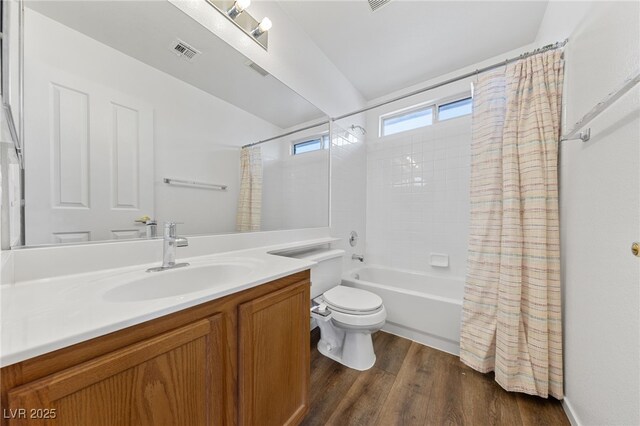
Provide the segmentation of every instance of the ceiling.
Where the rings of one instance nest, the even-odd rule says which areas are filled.
[[[26,2],[26,6],[86,35],[230,103],[281,128],[287,128],[322,117],[323,113],[314,106],[271,75],[264,77],[247,66],[248,59],[167,1],[66,1],[46,0]],[[178,38],[203,52],[191,62],[178,58],[168,47]]]
[[[520,47],[534,41],[547,6],[547,1],[418,1],[394,0],[372,13],[367,0],[333,1],[309,0],[301,1],[279,0],[280,5],[307,33],[326,55],[363,95],[368,100],[373,99]]]

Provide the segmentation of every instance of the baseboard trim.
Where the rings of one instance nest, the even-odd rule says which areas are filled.
[[[402,337],[432,348],[457,356],[459,356],[460,351],[458,342],[455,342],[415,330],[387,321],[382,330],[382,331]]]
[[[565,396],[562,402],[562,406],[565,413],[568,419],[572,426],[582,426],[582,424],[580,423],[570,402]]]

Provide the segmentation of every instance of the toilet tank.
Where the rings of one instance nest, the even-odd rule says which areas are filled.
[[[329,289],[338,285],[341,283],[344,250],[325,248],[316,248],[302,251],[286,253],[287,256],[317,262],[311,269],[311,295],[312,299],[320,295]]]

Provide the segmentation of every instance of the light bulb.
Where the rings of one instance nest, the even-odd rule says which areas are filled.
[[[272,26],[272,22],[271,21],[268,17],[264,17],[258,26],[258,30],[262,33],[270,30]]]
[[[235,5],[236,9],[240,12],[244,11],[244,10],[250,6],[251,2],[251,0],[236,0]]]
[[[251,33],[255,39],[259,37],[266,32],[272,27],[272,23],[270,19],[268,17],[264,17],[257,27]]]
[[[251,2],[251,0],[236,0],[233,5],[227,12],[228,16],[232,19],[234,19],[239,15],[247,8],[248,8]]]

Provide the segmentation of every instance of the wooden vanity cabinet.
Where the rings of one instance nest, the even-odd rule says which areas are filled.
[[[47,354],[0,369],[2,408],[1,426],[25,425],[114,426],[137,425],[297,425],[308,411],[309,397],[309,271],[304,271],[257,287]]]
[[[310,350],[309,339],[310,334],[309,303],[310,299],[309,286],[291,286],[240,305],[239,310],[239,396],[239,417],[241,425],[258,425],[265,426],[298,425],[307,413],[309,405]]]
[[[11,413],[23,407],[46,407],[41,413],[33,412],[25,413],[31,424],[47,424],[54,416],[56,425],[70,426],[96,424],[105,425],[155,425],[159,424],[190,425],[221,424],[222,405],[211,396],[220,395],[221,389],[212,389],[222,384],[223,376],[221,357],[219,351],[222,335],[222,314],[201,320],[123,348],[9,391],[9,401]]]

